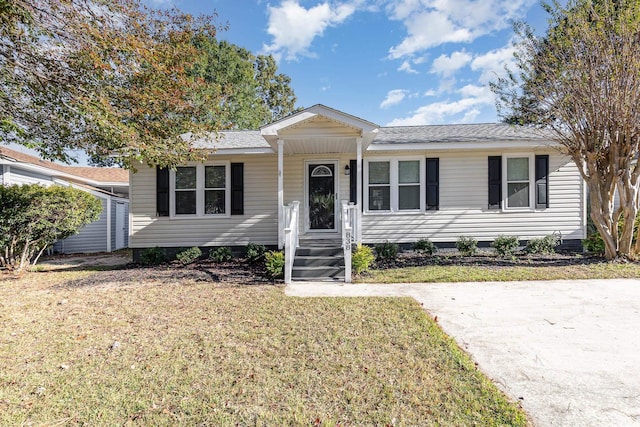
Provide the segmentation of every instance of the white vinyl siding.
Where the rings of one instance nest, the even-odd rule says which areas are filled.
[[[66,239],[59,241],[54,244],[54,251],[62,253],[86,253],[107,252],[107,235],[108,213],[107,200],[101,198],[102,210],[98,220],[84,226],[78,233]]]
[[[388,241],[408,243],[427,238],[435,242],[454,242],[462,235],[474,237],[481,241],[492,241],[500,234],[517,236],[523,240],[560,232],[564,239],[584,239],[583,202],[583,184],[576,166],[570,159],[555,152],[550,152],[549,179],[549,208],[538,210],[529,209],[496,211],[487,209],[488,187],[487,155],[506,155],[505,153],[476,151],[465,153],[425,153],[425,157],[440,157],[440,209],[436,211],[396,214],[365,212],[362,217],[362,236],[364,244]]]
[[[239,162],[244,163],[244,214],[227,216],[207,215],[200,217],[192,216],[156,217],[156,177],[155,168],[139,167],[137,172],[131,174],[131,233],[129,244],[130,248],[202,246],[225,246],[245,245],[250,242],[267,245],[277,245],[277,157],[273,155],[223,156],[213,155],[206,165]]]

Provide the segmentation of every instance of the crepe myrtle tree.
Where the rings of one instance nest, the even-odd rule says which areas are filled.
[[[55,185],[47,187],[38,184],[24,185],[0,186],[0,267],[19,273],[31,265],[35,265],[43,252],[55,242],[75,234],[85,225],[98,219],[102,210],[102,205],[99,199],[88,192],[73,188]]]
[[[590,215],[605,244],[605,256],[609,259],[634,256],[640,249],[640,239],[636,239],[635,252],[632,247],[634,222],[638,209],[638,191],[640,184],[640,166],[637,161],[640,150],[640,0],[569,0],[564,7],[557,2],[546,4],[550,25],[545,35],[539,38],[529,26],[521,22],[514,26],[519,37],[515,57],[517,69],[491,85],[497,96],[498,111],[505,121],[511,123],[535,125],[550,130],[552,136],[575,162],[588,188],[590,197]],[[619,195],[620,207],[616,209],[614,203],[615,192]]]

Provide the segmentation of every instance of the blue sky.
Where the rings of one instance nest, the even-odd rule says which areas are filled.
[[[218,24],[228,24],[228,30],[219,32],[218,37],[243,47],[257,54],[273,53],[278,62],[279,71],[290,76],[299,106],[307,107],[320,103],[357,116],[383,126],[491,122],[497,121],[494,98],[487,85],[512,61],[513,20],[525,20],[542,32],[546,29],[546,16],[537,0],[271,0],[143,0],[146,5],[159,8],[176,7],[189,13],[218,13]]]

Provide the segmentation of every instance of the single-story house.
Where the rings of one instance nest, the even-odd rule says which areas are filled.
[[[62,165],[5,147],[0,146],[0,184],[5,185],[39,184],[72,186],[88,192],[99,198],[102,202],[103,210],[98,220],[83,227],[78,234],[57,242],[53,245],[53,251],[60,253],[84,253],[109,252],[127,247],[129,238],[129,172],[120,168],[107,168],[72,166]]]
[[[174,250],[181,247],[243,246],[251,242],[281,248],[294,247],[288,257],[294,264],[293,277],[303,277],[316,261],[305,259],[296,270],[298,258],[329,255],[301,250],[321,241],[345,249],[355,243],[373,244],[387,241],[406,245],[427,238],[440,247],[452,246],[460,236],[474,237],[482,244],[489,244],[499,235],[515,235],[522,241],[554,234],[561,236],[564,245],[578,246],[585,235],[585,188],[577,167],[569,157],[539,131],[505,124],[476,124],[384,127],[322,105],[315,105],[255,131],[224,131],[216,138],[196,140],[193,147],[210,151],[207,162],[185,164],[171,170],[141,166],[131,176],[131,226],[130,245],[136,260],[144,249],[158,246]],[[313,277],[334,277],[329,270]]]

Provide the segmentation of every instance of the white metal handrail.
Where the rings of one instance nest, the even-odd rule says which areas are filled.
[[[299,223],[298,219],[299,215],[299,201],[294,201],[288,205],[283,206],[284,220],[284,242],[285,258],[284,275],[285,283],[287,284],[291,283],[292,269],[296,251],[299,245]]]
[[[342,203],[341,216],[342,246],[344,254],[345,266],[345,283],[351,283],[351,265],[352,245],[357,242],[358,228],[358,206],[343,199]]]

